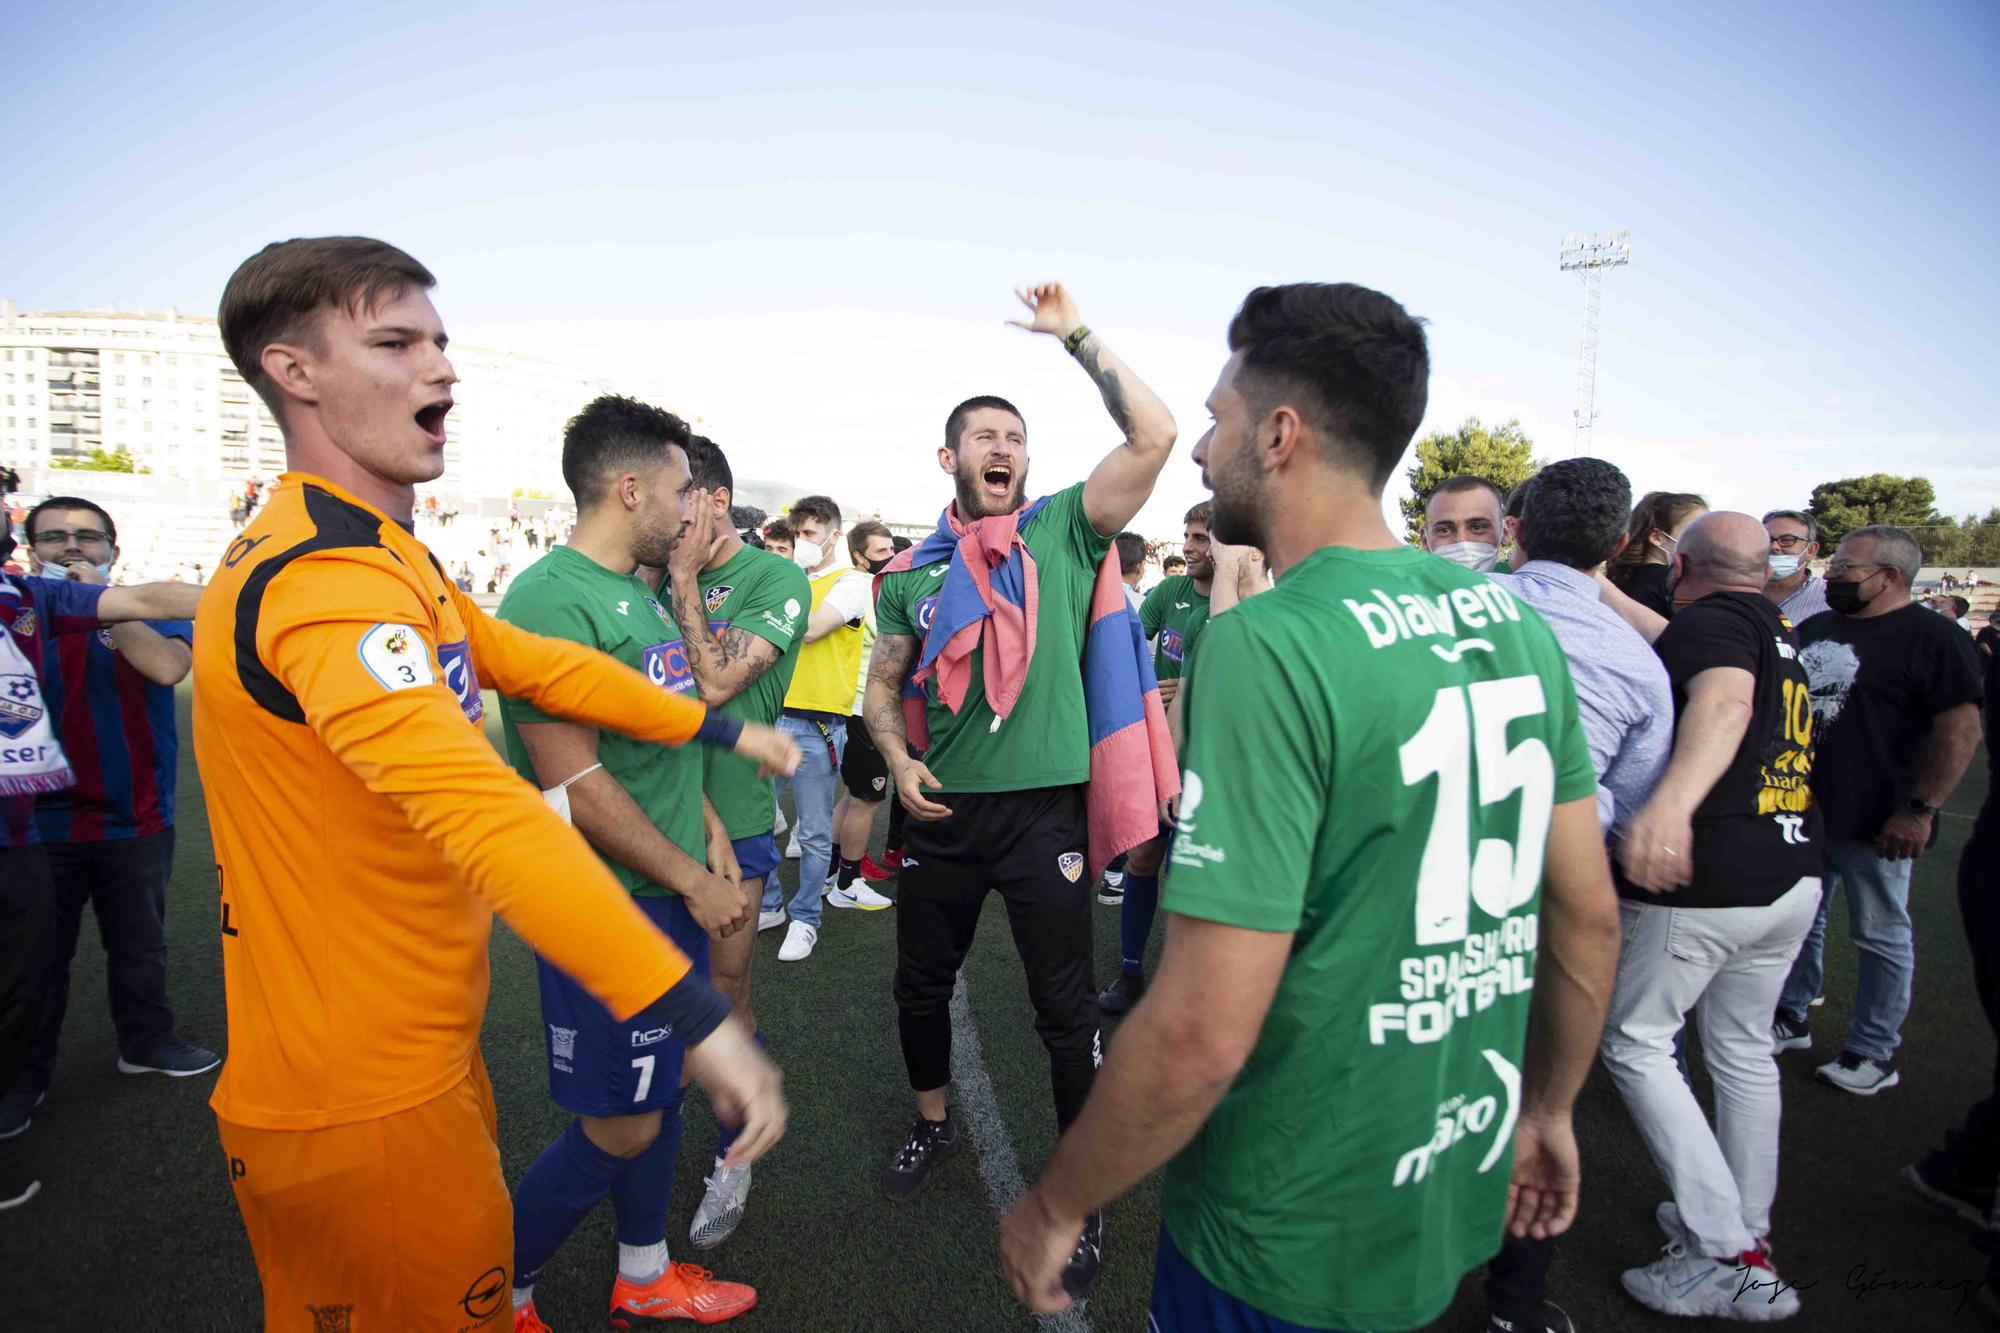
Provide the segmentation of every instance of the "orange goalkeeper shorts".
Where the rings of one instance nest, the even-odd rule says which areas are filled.
[[[484,1064],[477,1056],[466,1077],[435,1099],[386,1117],[308,1131],[254,1129],[218,1119],[220,1137],[262,1285],[267,1333],[494,1333],[511,1321],[512,1213],[497,1148],[495,1107]]]

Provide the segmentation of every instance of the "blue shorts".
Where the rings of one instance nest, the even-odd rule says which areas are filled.
[[[1262,1312],[1210,1282],[1181,1253],[1162,1224],[1146,1333],[1325,1333]]]
[[[746,838],[733,839],[731,844],[744,880],[763,879],[776,870],[781,860],[774,835],[769,830]]]
[[[621,1023],[569,977],[537,955],[538,980],[546,1032],[550,1099],[574,1114],[602,1117],[628,1115],[673,1106],[679,1099],[684,1046],[669,1028],[659,1028],[637,1017]],[[633,898],[637,905],[692,960],[694,973],[706,979],[710,973],[708,936],[695,922],[680,895]]]

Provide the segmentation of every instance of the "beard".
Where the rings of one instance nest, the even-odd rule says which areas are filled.
[[[1253,439],[1246,435],[1220,469],[1204,472],[1204,481],[1213,493],[1213,508],[1210,529],[1213,540],[1227,544],[1265,547],[1265,484],[1262,472],[1257,465]],[[1213,563],[1211,558],[1209,567],[1212,578]]]
[[[1006,501],[1001,503],[990,500],[985,494],[983,480],[970,464],[961,461],[954,472],[956,500],[961,517],[968,521],[1010,513],[1019,509],[1024,501],[1027,466],[1024,462],[1016,468]]]

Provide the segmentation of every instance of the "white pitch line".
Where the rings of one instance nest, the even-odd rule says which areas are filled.
[[[1027,1187],[1011,1137],[1004,1122],[982,1054],[982,1047],[962,971],[955,984],[949,1008],[953,1031],[951,1070],[958,1106],[974,1149],[982,1182],[997,1219],[1003,1216]],[[1049,1333],[1095,1333],[1086,1309],[1087,1298],[1059,1315],[1035,1316],[1039,1327]]]

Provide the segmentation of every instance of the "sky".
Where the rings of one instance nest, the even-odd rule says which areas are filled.
[[[1566,233],[1630,228],[1633,262],[1605,277],[1594,452],[1646,489],[1699,490],[1718,508],[1798,506],[1818,481],[1878,471],[1930,476],[1948,514],[2000,505],[2000,269],[1991,252],[2000,210],[2000,8],[1988,0],[1928,5],[1212,5],[795,6],[762,4],[58,5],[0,6],[0,292],[25,309],[155,306],[210,313],[233,266],[270,239],[343,231],[393,240],[439,274],[435,300],[455,341],[530,353],[590,372],[700,420],[744,477],[924,522],[950,497],[934,456],[953,402],[999,392],[1024,409],[1036,494],[1082,478],[1117,438],[1086,377],[1052,341],[1009,328],[1016,286],[1053,278],[1177,416],[1181,442],[1138,526],[1168,536],[1204,490],[1191,459],[1234,309],[1252,286],[1296,280],[1356,281],[1386,291],[1427,321],[1434,368],[1425,430],[1519,417],[1545,459],[1572,453],[1582,285],[1556,263]]]

